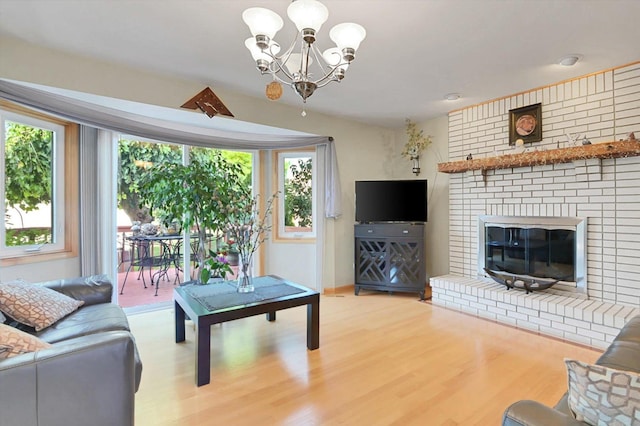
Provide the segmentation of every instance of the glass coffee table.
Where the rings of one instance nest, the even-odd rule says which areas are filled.
[[[195,324],[196,344],[196,385],[201,386],[210,383],[210,360],[211,346],[210,337],[211,325],[262,314],[266,314],[267,321],[275,321],[277,311],[307,304],[307,349],[312,350],[319,349],[319,292],[288,281],[272,275],[254,278],[255,291],[251,293],[237,293],[234,282],[226,281],[214,284],[200,285],[187,282],[174,289],[175,321],[175,339],[176,343],[185,341],[185,319],[187,315]]]

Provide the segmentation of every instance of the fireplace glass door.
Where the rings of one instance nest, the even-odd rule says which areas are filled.
[[[495,271],[502,271],[520,275],[569,281],[576,281],[575,254],[575,231],[560,229],[522,228],[516,227],[485,226],[485,264],[488,269]]]

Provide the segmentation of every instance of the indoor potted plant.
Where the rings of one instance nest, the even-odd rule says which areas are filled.
[[[198,235],[198,242],[196,257],[200,275],[204,270],[204,263],[207,257],[206,242],[209,237],[217,241],[228,220],[228,206],[233,203],[236,192],[249,190],[244,188],[240,166],[229,162],[217,151],[212,151],[212,155],[192,157],[189,165],[170,163],[163,163],[152,166],[142,180],[141,193],[142,203],[150,208],[154,215],[170,218],[178,222],[181,228],[192,230]],[[199,276],[201,282],[205,276]]]
[[[418,130],[416,124],[409,119],[406,119],[406,132],[408,139],[401,154],[404,157],[410,159],[413,163],[412,172],[417,175],[420,173],[420,168],[419,161],[420,155],[432,142],[431,136],[425,136],[423,130]]]
[[[249,292],[254,291],[252,273],[253,255],[267,238],[271,226],[269,222],[277,192],[266,200],[261,213],[259,195],[252,196],[249,191],[241,190],[236,193],[232,202],[228,204],[226,212],[228,221],[225,227],[227,237],[234,242],[234,246],[238,252],[239,258],[238,283],[238,292]]]
[[[200,271],[200,279],[203,284],[208,283],[211,278],[220,278],[223,280],[227,278],[227,274],[234,274],[230,264],[225,256],[210,249],[209,252],[209,256],[204,260],[204,264]]]

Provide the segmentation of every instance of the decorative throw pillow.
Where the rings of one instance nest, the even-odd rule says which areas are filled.
[[[636,373],[618,370],[597,365],[591,365],[576,360],[564,359],[568,370],[568,400],[569,406],[578,421],[582,421],[590,425],[604,425],[608,426],[619,425],[640,425],[640,375]]]
[[[36,332],[42,330],[67,315],[73,312],[83,305],[85,301],[78,301],[54,290],[39,285],[16,282],[11,283],[0,283],[0,310],[19,322],[35,328]]]
[[[51,347],[51,345],[29,334],[4,324],[0,324],[0,359],[4,359],[26,353],[33,352]]]

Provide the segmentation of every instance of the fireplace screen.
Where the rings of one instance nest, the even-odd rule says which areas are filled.
[[[553,288],[557,290],[587,295],[587,258],[586,254],[587,240],[587,219],[575,217],[507,216],[487,216],[478,216],[478,255],[477,259],[479,276],[487,277],[493,273],[513,274],[524,279],[529,278],[533,279],[537,278],[555,281]]]
[[[549,230],[551,229],[486,226],[485,231],[485,264],[488,269],[496,271],[503,271],[515,274],[544,278],[551,278],[559,280],[572,282],[576,282],[575,257],[575,231],[561,229]]]

